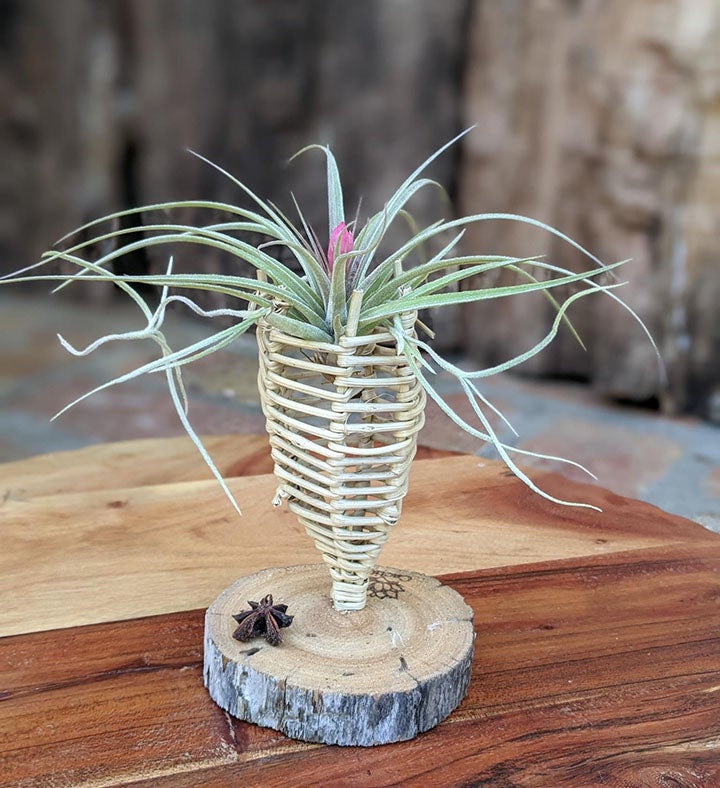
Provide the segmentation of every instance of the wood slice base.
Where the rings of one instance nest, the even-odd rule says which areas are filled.
[[[205,685],[214,701],[235,717],[281,731],[296,739],[330,744],[367,746],[409,739],[435,726],[454,710],[466,694],[470,677],[474,635],[471,609],[454,590],[431,577],[408,571],[377,567],[371,578],[366,609],[341,613],[333,608],[329,593],[330,579],[325,565],[306,565],[265,570],[237,581],[215,600],[206,613],[204,667]],[[232,638],[237,625],[232,616],[249,608],[248,600],[256,601],[271,593],[276,604],[285,603],[294,620],[290,627],[281,630],[283,641],[278,647],[271,646],[261,637],[245,643]]]

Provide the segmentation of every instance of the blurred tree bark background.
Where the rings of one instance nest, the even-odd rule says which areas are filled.
[[[324,231],[325,197],[319,156],[284,167],[289,155],[310,142],[330,143],[340,162],[350,213],[362,195],[364,213],[381,208],[383,201],[422,159],[466,125],[479,127],[433,168],[432,175],[447,186],[459,213],[506,211],[529,215],[559,228],[608,262],[633,257],[618,278],[630,280],[622,294],[652,329],[669,370],[669,385],[661,385],[654,356],[640,328],[615,303],[599,298],[570,314],[589,348],[584,353],[567,333],[522,371],[529,374],[585,379],[606,395],[638,401],[656,399],[668,412],[697,411],[720,422],[720,0],[366,0],[362,3],[224,0],[0,0],[0,270],[9,271],[31,261],[65,231],[106,212],[153,201],[196,198],[238,201],[237,187],[183,150],[193,148],[235,174],[260,194],[289,207],[287,193],[296,192],[319,230]],[[439,343],[489,364],[526,349],[542,335],[551,317],[545,300],[478,304],[435,315]],[[504,222],[483,222],[463,238],[465,249],[521,255],[545,254],[551,262],[578,269],[584,263],[576,252],[537,230]],[[186,269],[222,270],[233,263],[206,252],[179,261]],[[419,221],[432,221],[442,205],[429,191],[413,207]],[[128,271],[155,270],[163,261],[141,257],[127,262]],[[111,298],[112,292],[87,288],[82,297]]]

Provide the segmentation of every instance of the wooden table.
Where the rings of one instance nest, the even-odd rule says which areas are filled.
[[[603,513],[555,506],[532,494],[501,466],[464,455],[416,462],[403,518],[383,552],[383,564],[441,575],[474,607],[477,638],[471,688],[460,708],[435,729],[410,742],[367,749],[311,745],[229,718],[207,696],[201,678],[203,609],[234,578],[267,566],[316,561],[314,550],[290,513],[269,507],[274,485],[264,438],[209,438],[211,450],[244,508],[244,518],[238,520],[186,440],[137,441],[96,447],[0,465],[0,781],[4,785],[307,785],[720,786],[720,539],[696,524],[602,490],[546,475],[539,481],[554,494],[601,505]]]

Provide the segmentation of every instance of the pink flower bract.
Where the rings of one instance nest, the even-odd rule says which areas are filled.
[[[353,250],[354,237],[344,222],[341,222],[331,231],[328,245],[327,256],[329,268],[332,272],[336,254],[345,254]]]

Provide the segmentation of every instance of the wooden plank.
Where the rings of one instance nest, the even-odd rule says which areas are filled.
[[[208,479],[211,473],[188,437],[136,440],[94,445],[75,450],[52,453],[0,465],[0,496],[22,499],[81,492],[128,488]],[[203,441],[221,472],[227,477],[272,473],[273,467],[269,452],[267,437],[262,435],[244,435],[240,436],[204,436]]]
[[[9,498],[25,499],[70,493],[139,487],[209,479],[210,472],[189,437],[124,441],[95,445],[76,450],[52,453],[12,462],[0,464],[0,499]],[[203,436],[203,442],[223,476],[227,478],[273,473],[273,464],[266,435],[240,435],[220,436]],[[418,446],[417,460],[454,456],[458,453]]]
[[[236,784],[272,786],[298,785],[369,786],[401,783],[409,786],[473,784],[540,786],[589,785],[714,785],[720,781],[719,694],[720,690],[720,542],[692,541],[684,546],[664,546],[624,553],[486,570],[443,578],[473,606],[478,637],[469,694],[456,712],[437,728],[410,742],[380,747],[342,749],[297,743],[271,731],[228,719],[207,699],[199,673],[203,611],[192,611],[131,621],[19,636],[0,640],[3,693],[0,697],[0,760],[3,778],[11,784],[126,784],[187,786]]]
[[[269,505],[275,489],[274,476],[232,478],[229,484],[244,508],[244,518],[238,518],[213,480],[113,488],[25,498],[11,491],[3,503],[0,533],[3,546],[0,565],[0,636],[205,607],[222,589],[241,576],[263,568],[315,562],[320,558],[296,519],[286,508],[274,509]],[[688,538],[718,539],[698,525],[589,485],[581,485],[547,474],[537,477],[547,491],[602,506],[604,513],[555,505],[536,495],[498,464],[462,456],[415,462],[402,519],[382,552],[381,563],[434,575],[490,567],[610,553],[680,542]]]
[[[202,611],[132,621],[0,639],[0,673],[4,678],[0,704],[0,772],[4,785],[30,780],[46,784],[50,777],[66,785],[76,785],[100,779],[123,785],[135,777],[180,772],[238,760],[234,729],[227,717],[210,699],[202,685]],[[278,734],[253,727],[246,735],[249,749],[271,751],[274,742],[285,740]]]

